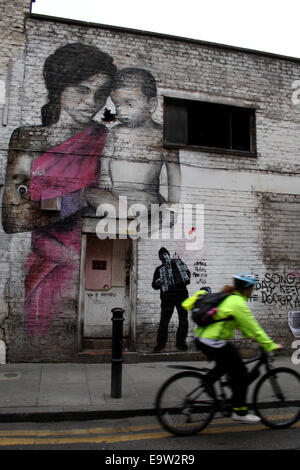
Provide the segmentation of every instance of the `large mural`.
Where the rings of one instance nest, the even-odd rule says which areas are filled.
[[[96,211],[99,205],[109,196],[116,199],[120,196],[126,196],[129,203],[142,203],[148,206],[165,202],[172,204],[179,204],[181,184],[178,151],[165,151],[162,145],[162,126],[156,123],[152,117],[157,105],[157,91],[155,78],[149,70],[131,67],[118,71],[111,56],[94,46],[78,43],[69,43],[59,48],[44,61],[43,76],[48,94],[48,102],[41,108],[42,124],[19,127],[13,133],[10,140],[2,216],[3,227],[6,233],[31,231],[32,251],[25,264],[25,298],[24,311],[29,331],[33,334],[46,334],[49,323],[58,312],[73,312],[76,316],[80,252],[82,215],[88,210]],[[94,118],[110,96],[115,106],[115,125],[111,128]],[[161,195],[159,186],[160,176],[164,165],[166,169],[168,193],[167,199]]]

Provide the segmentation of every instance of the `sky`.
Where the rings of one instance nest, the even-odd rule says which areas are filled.
[[[42,14],[123,27],[184,37],[283,55],[300,58],[300,0],[183,0],[122,0],[37,0],[32,5],[32,12]]]

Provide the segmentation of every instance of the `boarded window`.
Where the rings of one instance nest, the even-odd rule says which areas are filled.
[[[164,139],[164,145],[174,147],[198,147],[205,148],[209,150],[219,150],[244,152],[248,154],[256,155],[255,136],[255,110],[251,109],[220,104],[188,100],[183,100],[171,98],[165,98]]]
[[[107,261],[105,260],[92,260],[92,269],[95,270],[106,270],[107,268]]]

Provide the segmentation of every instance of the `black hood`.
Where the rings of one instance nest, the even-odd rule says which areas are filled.
[[[166,248],[162,247],[159,251],[159,257],[162,262],[164,262],[164,258],[163,255],[166,254],[170,257],[168,258],[171,258],[170,255],[169,251]]]

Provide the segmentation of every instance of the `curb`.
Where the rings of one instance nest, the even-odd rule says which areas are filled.
[[[155,416],[156,412],[154,408],[150,409],[117,410],[87,411],[72,411],[50,412],[31,412],[9,413],[0,413],[0,423],[33,422],[49,422],[72,421],[84,421],[102,419],[111,419],[132,417],[139,416]]]

